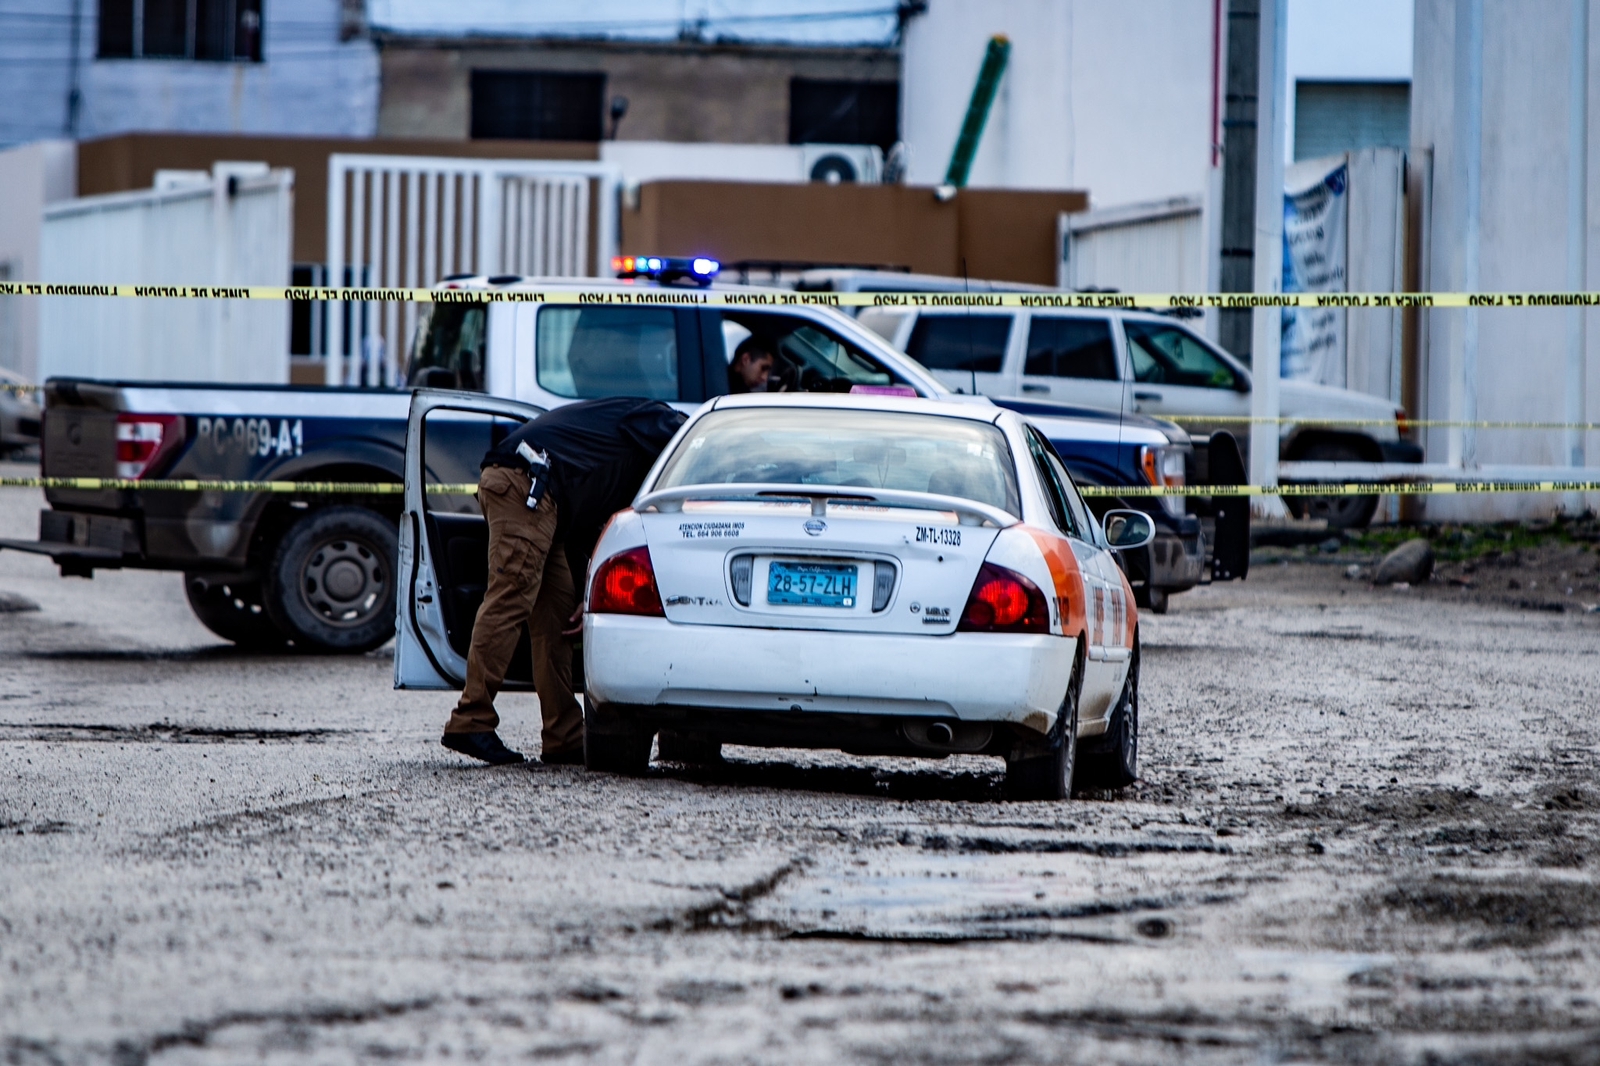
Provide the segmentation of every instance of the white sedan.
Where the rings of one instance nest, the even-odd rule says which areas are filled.
[[[1047,441],[1018,414],[984,405],[883,396],[726,396],[705,405],[685,424],[646,478],[631,508],[614,517],[594,550],[583,629],[586,681],[585,758],[589,769],[642,774],[658,732],[663,759],[714,759],[723,743],[930,757],[979,752],[1006,759],[1008,793],[1016,798],[1065,799],[1077,787],[1122,787],[1137,777],[1139,626],[1133,596],[1113,552],[1146,544],[1154,530],[1142,512],[1113,511],[1097,524]]]

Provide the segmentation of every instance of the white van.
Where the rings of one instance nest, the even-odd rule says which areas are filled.
[[[1241,362],[1172,316],[1153,312],[1085,309],[996,307],[967,309],[888,307],[862,309],[857,320],[920,363],[952,390],[1004,398],[1044,400],[1168,418],[1179,416],[1250,416],[1251,373]],[[1283,425],[1279,439],[1282,460],[1421,462],[1421,449],[1400,435],[1405,413],[1388,400],[1345,389],[1286,380],[1280,382],[1280,410],[1285,417],[1354,419],[1382,424],[1341,427]],[[895,286],[931,290],[931,278],[870,272],[820,271],[801,277],[800,289],[811,291],[887,291]],[[1291,504],[1338,527],[1364,526],[1374,511],[1377,497],[1331,497],[1290,500]],[[1217,428],[1231,430],[1244,443],[1249,437],[1240,423],[1183,417],[1183,426],[1199,440]],[[1000,292],[1003,283],[944,278],[944,291]]]

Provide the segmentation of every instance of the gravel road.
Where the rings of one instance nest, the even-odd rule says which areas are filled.
[[[1051,804],[1001,803],[999,761],[914,762],[740,749],[716,772],[658,764],[639,782],[563,768],[472,768],[437,746],[449,696],[391,691],[388,650],[357,659],[242,656],[191,620],[177,575],[103,572],[92,581],[58,579],[48,560],[0,552],[0,591],[30,598],[41,610],[0,612],[0,1063],[424,1060],[654,1062],[1071,1063],[1364,1061],[1600,1063],[1600,790],[1596,786],[1600,618],[1372,589],[1325,565],[1265,565],[1246,582],[1175,597],[1170,615],[1144,618],[1144,781],[1125,792]],[[38,495],[0,491],[0,536],[31,535]],[[535,700],[511,695],[502,704],[509,742],[537,748]]]

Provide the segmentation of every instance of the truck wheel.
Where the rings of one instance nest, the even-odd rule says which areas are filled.
[[[640,727],[630,716],[618,713],[614,707],[595,701],[586,695],[583,736],[584,762],[587,770],[639,777],[647,772],[654,735]]]
[[[1044,801],[1068,799],[1072,795],[1077,761],[1077,741],[1078,709],[1083,677],[1083,662],[1080,654],[1046,751],[1025,751],[1017,757],[1007,756],[1004,786],[1007,799],[1022,801]]]
[[[1140,652],[1136,644],[1132,655],[1126,681],[1106,734],[1083,744],[1080,749],[1077,788],[1120,789],[1132,784],[1138,779],[1139,685]]]
[[[1287,497],[1286,502],[1291,513],[1298,518],[1320,518],[1326,520],[1330,529],[1346,529],[1363,528],[1370,522],[1378,503],[1378,496],[1337,496],[1313,497]],[[1311,445],[1296,458],[1306,461],[1343,462],[1360,462],[1365,460],[1353,446],[1335,442],[1319,442]]]
[[[268,651],[282,649],[286,643],[286,638],[273,622],[263,605],[262,589],[259,582],[223,583],[196,574],[184,574],[186,595],[194,615],[208,630],[243,649]]]
[[[670,730],[662,730],[657,737],[657,754],[662,761],[687,764],[714,765],[722,761],[722,743]]]
[[[339,505],[310,512],[291,527],[279,543],[268,570],[266,607],[273,620],[302,650],[353,654],[366,652],[383,644],[394,634],[398,540],[395,523],[370,509]]]
[[[1135,602],[1140,608],[1149,609],[1155,614],[1162,615],[1167,613],[1170,602],[1170,594],[1168,590],[1146,586],[1135,591]]]

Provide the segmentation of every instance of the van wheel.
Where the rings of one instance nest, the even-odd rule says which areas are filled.
[[[1076,783],[1079,788],[1120,789],[1132,784],[1138,779],[1139,687],[1140,651],[1136,642],[1123,689],[1106,734],[1084,743],[1079,754],[1078,776]]]
[[[591,771],[605,772],[637,777],[644,775],[648,768],[654,735],[643,730],[630,716],[620,713],[612,706],[598,702],[586,696],[583,737],[585,768]]]
[[[1083,656],[1080,650],[1070,683],[1045,751],[1024,748],[1019,754],[1007,757],[1005,787],[1007,798],[1020,801],[1044,801],[1069,799],[1073,790],[1077,756],[1078,709],[1083,677]]]
[[[259,582],[238,582],[219,580],[196,574],[184,574],[186,596],[196,618],[212,633],[246,650],[270,651],[283,649],[287,641],[263,606],[262,588]]]
[[[1284,499],[1288,508],[1296,518],[1326,519],[1329,529],[1353,529],[1366,527],[1377,509],[1378,496],[1297,496]],[[1363,456],[1351,445],[1334,442],[1313,443],[1295,458],[1305,461],[1340,462],[1364,462]]]
[[[274,622],[303,650],[355,654],[372,650],[389,640],[394,633],[398,544],[396,523],[363,507],[339,506],[312,511],[293,525],[280,541],[268,570],[266,607]]]

